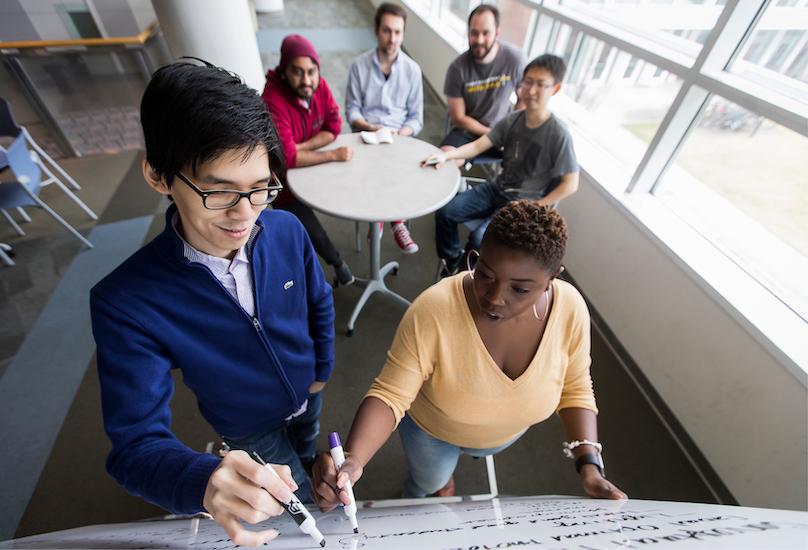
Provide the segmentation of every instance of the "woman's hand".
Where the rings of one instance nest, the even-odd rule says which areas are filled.
[[[338,474],[332,458],[329,453],[321,453],[312,468],[312,483],[315,500],[321,511],[330,511],[339,504],[350,504],[348,493],[343,489],[349,480],[353,484],[360,479],[363,472],[363,465],[348,455]]]
[[[448,160],[446,153],[435,153],[420,162],[421,167],[429,166],[433,166],[437,169],[444,163]]]
[[[596,466],[588,464],[581,468],[581,476],[584,488],[587,494],[592,498],[607,499],[626,499],[629,497],[613,484],[602,476]]]

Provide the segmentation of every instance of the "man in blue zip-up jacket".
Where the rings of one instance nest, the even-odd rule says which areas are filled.
[[[281,189],[275,175],[283,166],[278,140],[261,97],[232,74],[208,64],[181,62],[157,70],[143,95],[141,116],[146,146],[143,174],[150,187],[171,199],[164,231],[100,282],[91,292],[91,307],[105,427],[114,447],[107,460],[108,471],[128,491],[175,513],[210,512],[237,544],[260,545],[278,534],[274,531],[250,532],[239,521],[256,523],[282,511],[274,498],[287,501],[295,489],[302,500],[310,500],[310,483],[303,464],[314,458],[322,389],[333,370],[334,318],[332,294],[304,228],[294,216],[281,211],[264,211]],[[195,393],[202,414],[233,450],[222,459],[191,450],[171,433],[172,369],[181,369],[184,383]],[[278,480],[248,456],[254,450],[276,467],[283,480]]]

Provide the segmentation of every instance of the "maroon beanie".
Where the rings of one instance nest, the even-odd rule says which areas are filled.
[[[304,56],[310,57],[319,68],[319,57],[314,47],[311,42],[301,35],[293,34],[285,37],[281,46],[281,54],[279,63],[276,72],[283,73],[286,67],[291,60],[297,57]]]

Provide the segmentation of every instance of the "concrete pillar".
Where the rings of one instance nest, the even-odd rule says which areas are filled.
[[[152,4],[173,57],[190,56],[198,57],[240,75],[248,85],[260,92],[264,88],[265,78],[248,0],[152,0]]]
[[[255,0],[255,6],[257,11],[263,13],[270,13],[282,11],[284,10],[284,0]]]

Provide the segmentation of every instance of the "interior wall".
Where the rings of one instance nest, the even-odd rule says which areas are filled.
[[[717,296],[702,288],[693,273],[676,263],[665,249],[633,220],[628,210],[583,173],[578,193],[563,202],[560,209],[569,223],[571,233],[566,263],[581,288],[739,502],[745,505],[808,510],[808,394],[805,387],[727,311]],[[457,47],[447,43],[410,9],[404,45],[435,89],[442,91],[445,69],[458,52]],[[636,436],[637,451],[653,459],[653,449],[643,448],[642,433]]]
[[[432,86],[438,92],[442,94],[446,69],[458,54],[457,50],[450,45],[419,17],[413,11],[408,9],[408,17],[403,46],[409,55],[418,62],[422,70],[423,76]],[[380,4],[381,0],[372,0],[374,5]]]
[[[804,386],[727,312],[725,308],[633,221],[623,207],[584,173],[577,193],[563,202],[560,209],[571,227],[566,264],[589,299],[741,505],[808,510],[808,438],[808,397]],[[638,434],[638,451],[642,452],[642,437]]]

